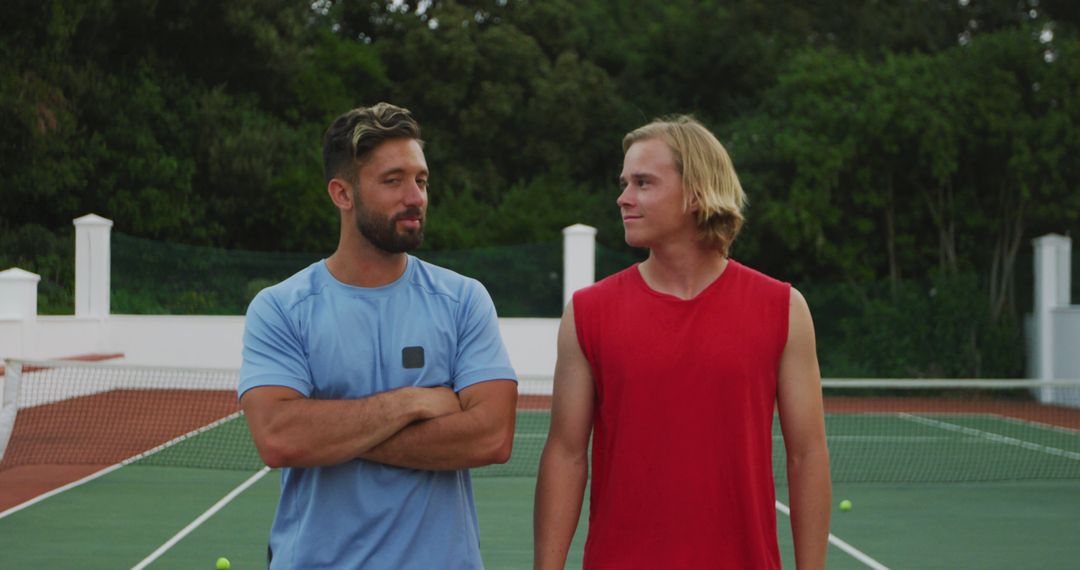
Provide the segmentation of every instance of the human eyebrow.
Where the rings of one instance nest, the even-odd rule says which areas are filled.
[[[381,178],[386,178],[392,176],[399,176],[404,174],[404,168],[392,168],[390,169],[379,173],[378,178],[383,179]]]

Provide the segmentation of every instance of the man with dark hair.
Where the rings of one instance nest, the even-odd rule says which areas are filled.
[[[727,152],[711,132],[688,116],[652,122],[626,135],[618,204],[628,245],[649,248],[649,259],[575,293],[564,313],[558,338],[550,433],[543,452],[537,485],[535,519],[535,568],[562,569],[577,524],[589,472],[590,434],[592,467],[589,525],[584,556],[585,569],[779,569],[772,457],[773,410],[777,409],[786,449],[796,565],[802,570],[824,569],[831,493],[820,381],[811,316],[805,300],[794,288],[730,259],[730,247],[742,225],[745,196]]]
[[[515,376],[499,334],[494,305],[480,283],[406,254],[422,242],[427,203],[428,173],[418,125],[407,110],[383,102],[338,116],[325,133],[323,154],[327,190],[341,217],[339,245],[333,254],[261,293],[253,300],[247,312],[239,394],[259,454],[270,467],[282,467],[281,498],[270,534],[271,568],[481,568],[477,520],[468,468],[507,461],[511,450],[517,392]]]

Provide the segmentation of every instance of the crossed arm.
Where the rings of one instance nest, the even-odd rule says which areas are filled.
[[[260,455],[270,467],[308,467],[332,465],[359,458],[402,467],[431,470],[461,469],[508,461],[511,452],[517,391],[512,380],[493,380],[468,386],[458,394],[445,387],[428,388],[408,387],[381,393],[366,398],[347,400],[313,400],[287,387],[265,386],[247,390],[240,401]]]

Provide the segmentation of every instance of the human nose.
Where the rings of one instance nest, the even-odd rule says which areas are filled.
[[[422,206],[426,204],[427,200],[427,194],[426,187],[415,181],[410,184],[406,190],[403,202],[408,206]]]
[[[617,205],[622,209],[630,207],[633,205],[633,196],[630,185],[628,184],[623,187],[621,192],[616,201]]]

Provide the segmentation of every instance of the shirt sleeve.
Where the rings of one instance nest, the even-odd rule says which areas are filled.
[[[461,304],[457,325],[458,333],[457,353],[453,362],[452,381],[454,390],[459,391],[471,385],[486,381],[506,379],[518,381],[501,338],[495,307],[486,289],[477,280],[469,280],[466,293]]]
[[[261,386],[282,386],[292,388],[307,397],[313,392],[310,370],[301,338],[278,301],[267,289],[258,294],[250,304],[246,315],[238,396],[242,396],[249,389]]]

